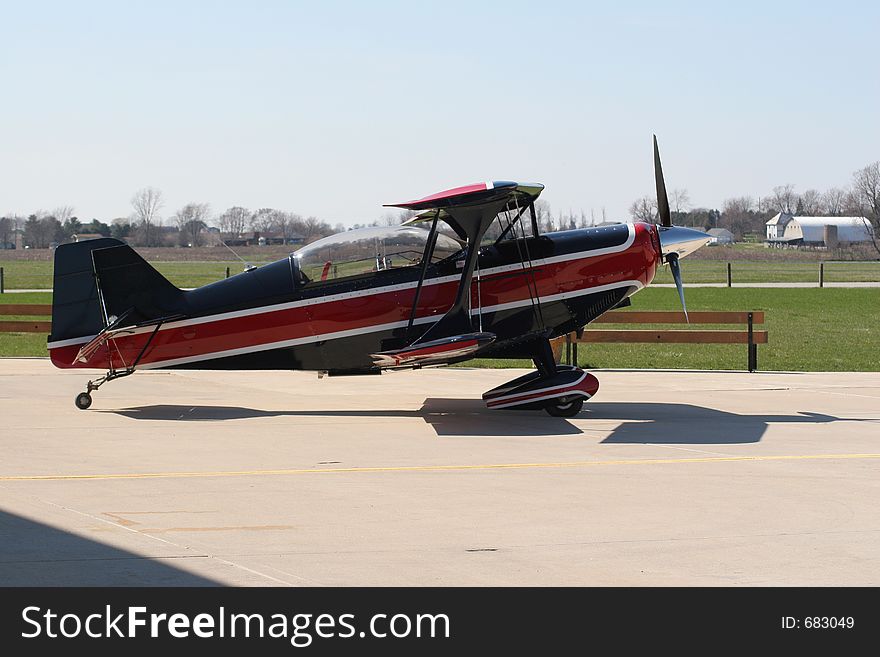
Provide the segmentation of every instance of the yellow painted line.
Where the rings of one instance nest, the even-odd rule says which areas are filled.
[[[358,473],[425,472],[552,468],[570,468],[612,466],[710,463],[827,460],[880,459],[880,453],[859,454],[770,455],[766,456],[739,456],[669,459],[636,459],[533,463],[402,466],[333,468],[187,472],[77,474],[0,476],[0,481],[100,480],[217,477]]]

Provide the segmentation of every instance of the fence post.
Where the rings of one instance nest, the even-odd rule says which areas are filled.
[[[230,267],[227,266],[226,268],[225,277],[228,278],[230,277]]]
[[[4,275],[4,268],[0,266],[0,294],[4,293],[5,289],[4,284],[5,286]]]
[[[731,262],[727,262],[727,287],[732,287],[732,269]]]
[[[820,262],[819,279],[819,286],[820,288],[824,287],[824,262]]]
[[[753,314],[750,310],[748,313],[748,371],[753,372],[757,370],[757,346],[754,342],[753,329]]]

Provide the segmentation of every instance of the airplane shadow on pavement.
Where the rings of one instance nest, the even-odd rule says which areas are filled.
[[[624,444],[685,444],[694,445],[754,443],[760,441],[770,424],[783,423],[824,424],[847,419],[828,415],[808,412],[769,414],[740,414],[689,404],[665,402],[640,403],[618,402],[587,402],[582,412],[572,420],[552,417],[541,411],[517,411],[489,410],[480,399],[427,398],[419,410],[390,409],[264,410],[231,406],[177,405],[156,405],[101,411],[139,420],[166,421],[221,421],[271,417],[420,418],[432,426],[438,436],[556,436],[579,435],[585,432],[611,432],[600,442]]]

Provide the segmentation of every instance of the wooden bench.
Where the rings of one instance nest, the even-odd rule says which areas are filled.
[[[2,304],[0,308],[0,333],[12,333],[16,332],[27,333],[51,333],[51,321],[27,320],[3,320],[4,317],[20,315],[29,316],[42,316],[51,317],[53,307],[49,304]]]
[[[690,324],[746,324],[746,330],[715,329],[711,330],[680,329],[666,330],[630,329],[610,330],[588,328],[577,333],[568,334],[557,343],[559,354],[558,360],[562,360],[562,349],[565,348],[565,360],[570,364],[577,364],[577,343],[640,343],[747,344],[748,372],[757,371],[757,344],[768,344],[768,331],[754,329],[755,324],[764,324],[764,311],[693,311],[688,313]],[[686,324],[684,312],[668,311],[625,311],[617,310],[607,312],[592,322],[591,326],[595,324]]]

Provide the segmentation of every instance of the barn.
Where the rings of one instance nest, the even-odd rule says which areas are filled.
[[[785,227],[791,220],[794,217],[790,214],[784,213],[779,213],[766,222],[766,238],[768,241],[782,238],[784,233]]]
[[[710,238],[708,245],[715,245],[734,244],[734,234],[730,231],[724,228],[713,228],[708,231]]]
[[[872,240],[873,228],[865,217],[814,217],[778,215],[767,222],[767,241],[774,245],[786,245],[823,246],[833,248],[839,245],[848,245],[868,242]]]

